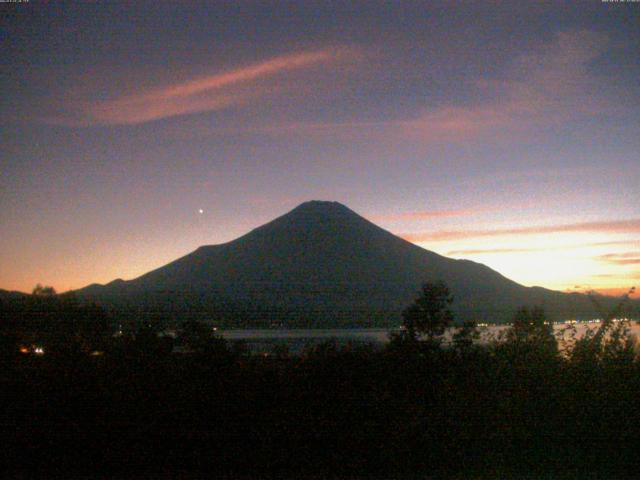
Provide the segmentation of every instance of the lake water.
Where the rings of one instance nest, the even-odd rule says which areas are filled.
[[[395,330],[389,329],[250,329],[228,330],[219,331],[223,338],[230,341],[245,341],[253,352],[270,352],[275,345],[286,345],[291,353],[301,352],[306,346],[319,344],[329,340],[334,340],[341,346],[348,342],[365,343],[381,346],[389,341],[389,334]],[[566,323],[564,324],[554,324],[554,331],[559,341],[570,344],[573,334],[571,330],[575,328],[575,338],[579,338],[585,334],[587,330],[594,330],[599,327],[599,323],[578,323],[572,324]],[[479,326],[480,336],[479,343],[486,343],[498,337],[510,327],[506,325]],[[632,321],[629,325],[631,333],[635,338],[636,343],[640,346],[640,325]],[[445,342],[450,341],[455,329],[450,329],[445,335]]]

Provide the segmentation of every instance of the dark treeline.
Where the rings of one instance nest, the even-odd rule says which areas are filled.
[[[213,476],[235,478],[638,478],[637,446],[640,439],[640,362],[623,324],[609,322],[615,312],[604,319],[603,329],[576,342],[567,350],[561,352],[541,309],[520,309],[506,335],[487,345],[477,345],[475,325],[460,326],[451,345],[443,345],[440,334],[451,321],[449,292],[441,285],[429,285],[404,315],[406,329],[382,349],[362,344],[338,345],[334,341],[310,347],[301,355],[291,355],[280,345],[269,355],[257,355],[217,337],[206,324],[186,322],[176,340],[160,336],[144,322],[114,337],[111,328],[120,325],[95,306],[84,306],[48,292],[39,292],[18,307],[2,305],[2,353],[0,371],[0,415],[3,431],[0,459],[7,476],[151,478],[155,476],[189,478]],[[35,354],[29,342],[48,340],[44,354]],[[184,347],[181,354],[174,353],[175,342]]]

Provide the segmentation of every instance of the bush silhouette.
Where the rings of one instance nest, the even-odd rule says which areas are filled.
[[[403,312],[403,325],[410,340],[414,341],[421,337],[426,336],[428,342],[433,343],[437,342],[438,337],[442,336],[447,328],[453,323],[453,314],[450,309],[453,299],[447,286],[444,282],[426,282],[422,287],[420,296],[407,308]]]

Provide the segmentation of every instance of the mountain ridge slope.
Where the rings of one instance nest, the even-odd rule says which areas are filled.
[[[337,202],[310,201],[232,241],[223,244],[202,246],[188,254],[132,280],[117,280],[103,286],[92,285],[77,291],[80,296],[118,308],[134,308],[154,311],[177,318],[188,316],[217,320],[230,326],[264,326],[273,325],[318,327],[333,326],[386,326],[399,324],[401,312],[416,296],[421,284],[427,281],[443,280],[448,284],[455,298],[453,308],[458,320],[475,320],[485,322],[507,322],[517,307],[523,304],[544,306],[552,319],[581,317],[594,309],[586,296],[577,297],[545,289],[524,287],[482,264],[466,260],[451,259],[422,248],[390,233]]]

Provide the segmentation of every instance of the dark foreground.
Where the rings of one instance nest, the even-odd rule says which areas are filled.
[[[637,478],[639,474],[640,406],[640,364],[627,353],[613,352],[567,359],[536,345],[513,342],[487,347],[465,346],[447,349],[395,342],[382,352],[358,345],[341,349],[329,343],[292,358],[283,351],[259,358],[220,342],[215,347],[187,355],[174,355],[161,348],[140,350],[134,345],[111,350],[100,356],[67,353],[56,355],[5,355],[0,373],[1,422],[0,459],[6,467],[3,477],[178,478],[214,477],[243,478],[612,478]]]

